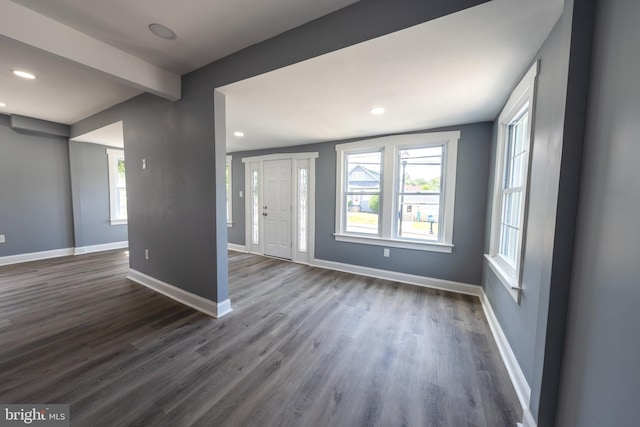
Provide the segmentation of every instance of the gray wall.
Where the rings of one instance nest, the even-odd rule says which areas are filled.
[[[0,257],[28,253],[74,247],[73,234],[69,156],[66,138],[41,134],[18,132],[10,128],[10,116],[0,115],[0,234],[6,234],[6,243],[0,245]]]
[[[279,152],[320,152],[316,164],[316,215],[315,258],[320,259],[472,284],[481,284],[489,157],[492,129],[492,123],[480,123],[437,130],[461,130],[461,136],[459,141],[456,186],[456,201],[454,218],[453,253],[449,254],[392,248],[390,258],[383,257],[383,244],[378,246],[336,241],[333,235],[335,231],[336,173],[336,156],[335,145],[346,141],[330,142],[293,147],[233,153],[233,227],[229,228],[229,242],[245,245],[245,224],[244,199],[239,198],[239,191],[244,189],[244,166],[241,162],[241,158]]]
[[[638,25],[640,3],[635,0],[602,0],[598,3],[584,160],[573,273],[557,425],[569,427],[593,427],[606,426],[629,427],[638,425],[638,390],[640,386],[640,370],[637,363],[640,358],[640,312],[637,305],[640,300],[639,272],[640,237],[640,181],[638,177],[638,160],[640,156],[640,86],[637,79],[640,74],[640,29]]]
[[[69,149],[72,191],[75,240],[75,246],[80,247],[126,241],[127,237],[127,225],[110,225],[110,212],[108,162],[105,146],[81,142],[69,141]]]
[[[532,156],[526,245],[524,249],[522,300],[519,305],[515,303],[491,270],[485,267],[484,287],[492,306],[531,388],[530,410],[540,427],[554,425],[558,387],[563,348],[564,332],[574,239],[585,117],[593,19],[593,1],[580,1],[575,8],[573,0],[566,0],[563,15],[538,54],[541,64],[536,99],[533,149]],[[488,250],[489,236],[487,227],[485,250]],[[491,193],[487,207],[491,210]],[[491,155],[495,152],[495,137]]]
[[[215,145],[216,125],[214,121],[216,114],[213,97],[215,88],[263,73],[485,2],[481,0],[437,0],[426,2],[419,0],[406,0],[400,5],[394,0],[377,0],[360,2],[217,61],[187,75],[182,78],[182,100],[173,103],[145,94],[73,125],[72,136],[77,136],[118,120],[124,120],[125,147],[128,167],[130,264],[132,268],[213,301],[223,301],[227,296],[226,254],[227,231],[224,198],[224,163],[225,147],[222,141]],[[149,160],[149,168],[143,171],[137,166],[143,157]],[[144,248],[150,249],[150,260],[143,260]]]
[[[530,172],[529,213],[523,270],[523,290],[520,305],[516,304],[490,268],[485,267],[485,290],[503,330],[530,385],[533,381],[533,360],[536,348],[536,329],[541,287],[549,286],[551,253],[557,197],[557,183],[559,178],[564,114],[564,104],[568,67],[568,42],[570,27],[565,15],[552,31],[536,58],[541,60],[537,86],[532,162]],[[491,154],[491,173],[489,197],[487,201],[489,219],[491,214],[497,133],[494,133]],[[485,249],[489,251],[490,232],[487,227]]]

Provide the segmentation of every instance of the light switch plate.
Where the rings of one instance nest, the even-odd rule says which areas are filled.
[[[5,243],[6,239],[5,241],[5,236],[6,235],[2,234],[0,236],[0,243]]]

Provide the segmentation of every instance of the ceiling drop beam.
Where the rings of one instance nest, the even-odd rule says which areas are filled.
[[[0,0],[0,35],[4,36],[45,51],[70,61],[108,75],[125,84],[176,102],[181,98],[181,80],[180,76],[105,43],[9,0]]]

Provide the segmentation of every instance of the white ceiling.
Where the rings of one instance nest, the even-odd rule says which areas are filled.
[[[229,151],[307,143],[428,128],[494,119],[508,94],[561,13],[563,0],[494,0],[479,6],[222,88],[227,97],[228,134],[240,129],[247,135],[241,140],[229,135]],[[185,0],[173,3],[167,0],[0,0],[0,102],[8,104],[0,113],[21,115],[70,124],[145,91],[172,99],[179,99],[181,74],[355,2],[351,0]],[[147,26],[155,21],[168,26],[179,35],[176,41],[161,40],[150,33]],[[10,74],[10,69],[27,69],[39,77],[34,81],[21,80]],[[367,112],[373,105],[383,105],[387,111],[383,116],[372,116]]]
[[[183,0],[179,2],[164,0],[0,0],[0,102],[8,105],[0,108],[0,114],[18,114],[66,124],[73,123],[145,91],[173,100],[180,98],[180,75],[205,65],[217,59],[288,30],[355,2],[355,0]],[[156,22],[169,26],[178,34],[178,40],[168,41],[154,36],[148,29],[149,24]],[[13,69],[28,69],[39,78],[34,81],[19,80],[9,73]]]
[[[227,98],[227,148],[229,152],[262,148],[295,145],[494,120],[512,89],[524,72],[562,12],[563,0],[495,0],[473,8],[255,77],[220,88]],[[370,115],[369,108],[382,105],[387,111],[379,116]],[[244,131],[244,138],[233,137],[233,131]]]
[[[81,142],[85,142],[120,148],[124,148],[123,121],[119,121],[73,138],[70,140]]]
[[[258,42],[269,38],[351,4],[358,0],[172,0],[12,0],[15,2],[156,65],[175,72],[181,75]],[[166,41],[155,36],[147,29],[150,23],[160,23],[172,29],[179,37],[174,41]]]

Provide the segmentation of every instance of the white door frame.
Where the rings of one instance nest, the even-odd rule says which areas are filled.
[[[262,209],[258,209],[259,221],[259,235],[257,244],[253,243],[252,228],[253,217],[252,210],[253,191],[252,186],[252,171],[258,171],[258,206],[262,206],[263,196],[263,162],[271,160],[285,160],[290,159],[292,163],[292,177],[291,181],[292,191],[292,219],[291,223],[292,249],[292,262],[308,264],[314,259],[315,235],[315,159],[319,157],[319,152],[307,152],[303,153],[279,153],[241,158],[245,166],[245,246],[247,251],[255,254],[264,255],[264,231]],[[308,164],[308,192],[307,196],[308,204],[307,251],[302,253],[299,249],[298,238],[298,169]]]

